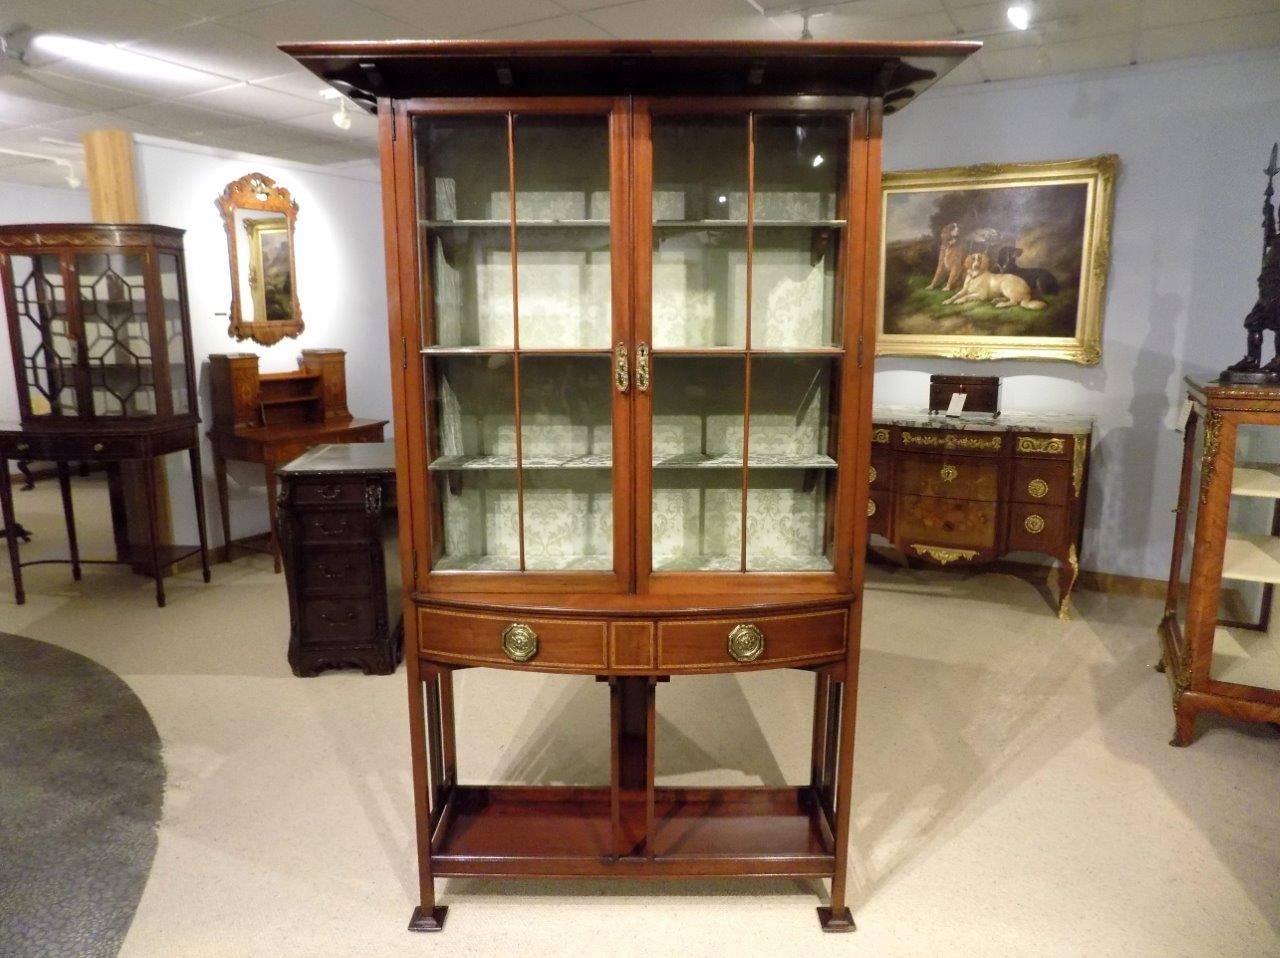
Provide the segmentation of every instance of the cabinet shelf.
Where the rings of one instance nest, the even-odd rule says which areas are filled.
[[[483,555],[465,555],[443,556],[433,564],[436,571],[454,572],[463,571],[486,571],[513,572],[519,570],[519,555],[487,554]],[[594,555],[570,557],[547,557],[526,555],[526,571],[530,573],[542,572],[585,571],[608,572],[614,567],[610,555]]]
[[[419,220],[419,227],[432,229],[463,228],[508,229],[511,225],[509,219]],[[529,228],[608,228],[611,224],[610,220],[605,219],[516,220],[516,229]]]
[[[473,456],[460,455],[438,457],[429,465],[429,470],[435,472],[466,471],[489,471],[514,470],[517,465],[515,456]],[[525,456],[522,464],[523,470],[552,470],[559,469],[576,470],[612,468],[612,456],[608,454],[589,454],[565,458]]]
[[[745,228],[748,224],[746,219],[663,220],[655,220],[653,226],[658,229],[703,229],[719,227],[730,228]],[[757,219],[753,222],[754,228],[840,228],[846,226],[846,221],[842,219],[821,219],[789,220]]]
[[[1280,637],[1261,631],[1220,626],[1215,629],[1212,663],[1209,676],[1214,680],[1273,690],[1280,690]]]
[[[1231,534],[1227,537],[1224,550],[1222,577],[1233,580],[1280,584],[1280,538],[1264,535]]]
[[[1235,465],[1232,480],[1232,494],[1245,497],[1280,499],[1280,464],[1266,463],[1242,463]]]
[[[651,353],[655,356],[690,357],[707,356],[711,357],[718,356],[740,357],[748,354],[748,350],[744,347],[717,346],[713,347],[664,347],[654,346]],[[797,347],[759,347],[753,346],[749,352],[752,356],[807,357],[843,356],[844,348],[831,346]]]
[[[653,465],[654,469],[741,469],[743,464],[741,455],[707,455],[696,453],[686,453],[655,459]],[[748,467],[754,469],[836,469],[838,464],[831,457],[823,455],[784,455],[750,454],[748,458]]]
[[[606,346],[596,347],[522,347],[518,350],[511,346],[429,346],[421,349],[420,354],[427,356],[510,356],[518,352],[523,357],[533,356],[562,357],[589,356],[589,357],[610,356],[612,351]]]
[[[652,857],[625,855],[615,861],[620,874],[671,875],[826,875],[835,860],[830,826],[821,807],[807,788],[656,788],[654,795],[654,830],[649,840]],[[613,858],[610,790],[606,788],[531,786],[482,787],[461,785],[452,790],[447,811],[432,840],[433,866],[439,876],[489,874],[495,862],[502,862],[504,873],[544,874],[550,868],[560,874],[599,874],[599,863]]]

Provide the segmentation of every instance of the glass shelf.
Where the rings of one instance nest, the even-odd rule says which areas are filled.
[[[517,469],[517,462],[515,456],[441,456],[430,463],[429,470],[435,472],[505,470]],[[612,469],[612,455],[589,454],[565,458],[555,457],[525,457],[519,466],[524,470],[571,469]]]
[[[682,453],[653,460],[654,469],[729,469],[742,470],[743,462],[741,455],[706,455],[695,453]],[[748,466],[752,469],[834,469],[838,466],[835,460],[825,455],[785,455],[751,454],[748,458]]]
[[[517,230],[525,228],[608,228],[612,225],[610,219],[516,219]],[[426,229],[469,228],[493,228],[510,229],[510,220],[506,218],[498,219],[452,220],[419,220],[419,226]]]
[[[846,225],[846,221],[841,219],[781,219],[773,220],[755,219],[749,224],[756,228],[765,229],[779,228],[796,229],[824,229],[841,228]],[[691,220],[665,219],[654,221],[654,229],[689,229],[726,228],[731,227],[744,228],[748,226],[748,219],[713,219]]]

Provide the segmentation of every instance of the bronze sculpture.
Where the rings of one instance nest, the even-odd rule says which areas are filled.
[[[1246,355],[1239,361],[1226,369],[1220,376],[1220,382],[1243,384],[1280,384],[1280,240],[1277,236],[1273,181],[1280,168],[1278,161],[1279,144],[1274,144],[1266,171],[1269,180],[1264,193],[1263,219],[1264,239],[1262,265],[1258,280],[1259,298],[1244,320],[1244,326],[1248,334]],[[1277,355],[1265,366],[1261,364],[1263,335],[1268,329],[1275,334]]]

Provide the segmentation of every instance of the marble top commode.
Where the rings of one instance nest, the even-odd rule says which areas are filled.
[[[996,416],[985,413],[968,413],[952,416],[911,407],[877,406],[872,409],[875,424],[920,428],[931,428],[993,432],[1033,432],[1086,435],[1092,432],[1094,421],[1093,417],[1052,413],[1016,412],[1003,412]]]

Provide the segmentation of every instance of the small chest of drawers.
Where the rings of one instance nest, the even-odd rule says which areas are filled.
[[[939,565],[986,563],[1014,552],[1033,552],[1052,556],[1061,562],[1059,615],[1065,618],[1079,568],[1092,422],[1086,418],[1021,414],[949,417],[908,410],[881,408],[875,411],[870,477],[869,533],[885,538],[909,558]]]
[[[277,471],[280,482],[278,500],[281,543],[290,604],[291,624],[288,658],[295,675],[311,676],[328,667],[361,667],[367,675],[393,673],[402,656],[400,568],[395,503],[394,451],[390,442],[320,445]]]

